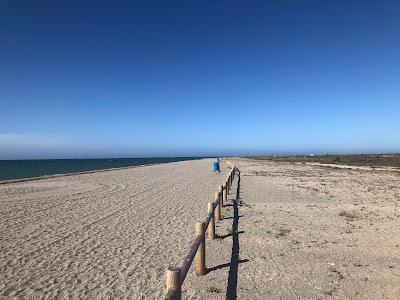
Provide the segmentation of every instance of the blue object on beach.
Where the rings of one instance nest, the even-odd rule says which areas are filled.
[[[214,172],[219,172],[220,171],[219,162],[214,162]]]

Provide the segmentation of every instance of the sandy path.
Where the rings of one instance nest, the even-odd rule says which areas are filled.
[[[231,299],[236,295],[238,299],[400,299],[400,174],[395,172],[337,169],[318,166],[239,159],[235,161],[242,173],[240,200],[242,204],[238,206],[238,229],[233,235],[225,236],[233,224],[233,209],[224,208],[224,219],[216,232],[224,237],[208,245],[208,255],[207,266],[211,269],[204,280],[199,281],[192,277],[185,283],[188,294],[196,298],[201,297],[209,299]]]
[[[178,263],[186,253],[192,240],[195,221],[205,217],[207,202],[213,199],[213,194],[225,178],[223,173],[216,175],[211,172],[212,159],[174,163],[97,173],[2,185],[0,191],[0,296],[8,298],[109,298],[153,299],[162,297],[164,293],[164,273],[167,266]]]

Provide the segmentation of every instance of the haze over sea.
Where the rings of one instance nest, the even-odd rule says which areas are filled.
[[[197,159],[197,157],[161,157],[159,158],[120,158],[98,159],[58,159],[36,160],[0,160],[0,181],[25,178],[29,178],[48,175],[64,174],[88,171],[135,166],[142,165],[155,164]]]

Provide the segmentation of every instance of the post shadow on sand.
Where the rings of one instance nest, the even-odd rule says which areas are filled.
[[[234,218],[234,217],[224,217],[223,220],[235,219]],[[240,218],[245,217],[242,215],[237,216]],[[239,233],[244,233],[244,231],[240,231]]]
[[[236,198],[233,203],[234,203],[234,217],[232,227],[232,253],[231,257],[229,273],[228,278],[228,285],[226,295],[226,299],[230,300],[231,299],[236,299],[237,295],[237,279],[238,275],[239,255],[240,248],[239,239],[239,234],[238,230],[239,220],[238,203],[240,196],[240,171],[238,171],[238,180],[237,187]]]
[[[233,218],[232,229],[232,233],[227,235],[221,236],[218,238],[225,238],[232,235],[232,246],[231,259],[229,263],[222,264],[208,269],[208,272],[224,268],[229,266],[228,284],[227,288],[226,299],[230,300],[237,298],[237,287],[238,271],[238,267],[239,263],[244,263],[250,261],[247,259],[240,260],[239,257],[240,246],[239,241],[239,234],[244,233],[244,231],[238,231],[239,217],[238,204],[240,197],[240,172],[238,169],[238,180],[237,187],[236,198],[233,202],[234,213]]]
[[[222,240],[228,237],[234,236],[232,235],[235,233],[231,232],[233,233],[229,233],[224,235],[218,235],[217,238]],[[241,234],[245,232],[243,231],[238,231],[237,234]]]

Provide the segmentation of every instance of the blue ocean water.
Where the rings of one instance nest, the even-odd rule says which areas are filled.
[[[74,173],[79,172],[124,167],[148,164],[155,164],[197,159],[199,157],[172,157],[164,158],[121,158],[99,159],[60,159],[38,160],[0,160],[0,181],[7,180],[35,177],[49,175]]]

